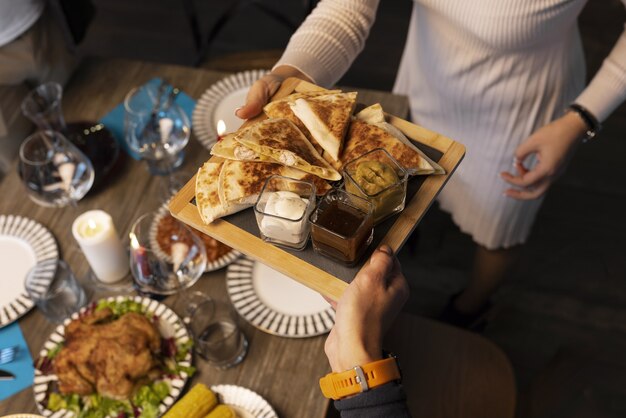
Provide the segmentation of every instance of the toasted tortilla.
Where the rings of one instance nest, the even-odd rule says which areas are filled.
[[[325,95],[309,98],[300,98],[296,100],[290,105],[293,112],[303,123],[316,141],[333,160],[338,161],[343,147],[344,140],[356,103],[357,92],[350,92],[348,93],[338,93]]]
[[[438,164],[431,159],[410,140],[406,137],[402,131],[393,125],[387,122],[385,116],[382,106],[377,103],[362,110],[354,116],[355,118],[364,122],[375,125],[384,130],[420,154],[420,155],[434,170],[433,174],[445,174],[445,170]],[[428,174],[428,168],[424,165],[424,172],[418,173],[415,174]]]
[[[383,148],[407,170],[411,175],[422,174],[431,174],[435,172],[434,168],[414,148],[407,145],[385,130],[378,126],[356,119],[351,122],[342,157],[342,163],[344,164],[376,148]]]
[[[277,119],[271,118],[257,123],[237,133],[234,138],[238,142],[258,153],[278,162],[283,165],[295,168],[328,180],[340,180],[341,176],[315,149],[298,128],[288,119],[281,118]]]
[[[242,144],[236,141],[234,137],[235,135],[231,133],[225,136],[219,141],[214,144],[210,151],[212,155],[226,159],[244,161],[260,161],[275,162],[269,157],[259,154]]]
[[[318,195],[326,193],[331,187],[327,182],[318,177],[302,171],[276,163],[254,162],[248,162],[232,160],[226,160],[222,168],[219,178],[219,193],[220,199],[226,206],[235,205],[247,205],[246,207],[252,206],[256,201],[266,180],[272,175],[280,175],[299,180],[308,181],[314,184]]]
[[[207,224],[211,223],[216,219],[236,212],[250,206],[238,205],[231,205],[227,206],[223,204],[220,198],[219,187],[219,182],[220,174],[224,164],[223,160],[216,159],[213,161],[209,160],[199,169],[196,178],[196,185],[195,192],[197,209],[203,222]]]
[[[289,120],[294,123],[314,147],[318,153],[323,154],[323,149],[312,136],[311,134],[304,124],[293,112],[290,105],[300,98],[309,98],[334,93],[339,93],[341,90],[323,90],[321,91],[313,91],[309,92],[295,93],[278,100],[268,103],[263,109],[265,114],[270,118],[284,118]]]

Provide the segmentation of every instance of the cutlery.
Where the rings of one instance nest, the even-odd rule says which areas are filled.
[[[15,379],[15,375],[9,372],[4,370],[0,370],[0,381],[9,380],[11,380]]]
[[[0,349],[0,364],[3,364],[8,363],[13,361],[18,351],[18,347],[16,346],[11,346],[4,348]]]

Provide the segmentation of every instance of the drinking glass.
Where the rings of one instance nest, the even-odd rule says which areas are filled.
[[[247,352],[248,342],[238,324],[237,315],[234,311],[231,304],[217,300],[210,300],[197,306],[193,312],[189,326],[194,339],[194,344],[196,352],[216,368],[223,369],[229,368],[238,364],[244,359]]]
[[[63,116],[61,103],[63,91],[62,87],[59,83],[53,82],[47,82],[30,91],[28,95],[24,98],[21,104],[21,108],[24,115],[28,117],[41,130],[64,131],[67,127]]]
[[[45,260],[35,265],[28,273],[25,280],[25,286],[27,293],[48,320],[55,323],[61,323],[65,319],[85,305],[87,301],[87,297],[84,290],[78,282],[70,268],[63,260]]]
[[[19,173],[30,198],[39,205],[51,207],[61,207],[70,204],[75,206],[77,201],[83,198],[93,185],[94,177],[94,169],[89,159],[60,133],[52,131],[38,131],[25,139],[21,145],[19,153],[20,158]]]
[[[125,139],[131,149],[147,162],[150,173],[158,175],[168,175],[182,164],[184,157],[183,150],[190,138],[190,123],[188,117],[181,107],[176,104],[174,99],[178,93],[178,89],[172,89],[168,94],[164,94],[166,89],[149,84],[142,87],[134,88],[127,94],[124,101],[125,111]]]
[[[204,272],[207,261],[206,249],[202,240],[183,224],[176,221],[173,227],[164,228],[160,227],[160,220],[162,216],[157,213],[151,212],[143,215],[136,220],[130,230],[130,266],[136,289],[140,292],[154,297],[170,295],[179,292],[181,298],[187,300],[187,289],[193,285]]]

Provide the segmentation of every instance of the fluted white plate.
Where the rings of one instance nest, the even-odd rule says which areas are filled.
[[[335,312],[327,301],[318,293],[275,270],[263,264],[244,256],[234,262],[228,267],[226,277],[228,294],[235,308],[240,315],[254,326],[263,331],[275,335],[294,338],[305,338],[321,335],[329,332],[334,324]]]
[[[33,307],[33,303],[25,289],[24,283],[27,273],[39,262],[46,260],[58,260],[58,249],[54,238],[49,230],[39,223],[28,218],[14,215],[0,215],[0,289],[0,328],[9,324],[21,317]]]
[[[210,388],[217,394],[220,402],[233,408],[240,418],[278,418],[277,414],[268,402],[262,397],[256,393],[246,388],[234,385],[215,385]]]
[[[195,106],[192,116],[192,127],[198,139],[209,151],[217,139],[217,125],[220,120],[224,121],[226,128],[224,133],[235,132],[244,121],[234,115],[234,110],[243,105],[249,88],[252,84],[269,71],[257,69],[241,72],[228,76],[214,84],[204,92]]]
[[[187,342],[191,337],[181,318],[171,309],[162,303],[146,297],[136,296],[118,296],[109,298],[105,300],[121,302],[130,299],[142,304],[148,312],[152,313],[158,320],[158,328],[163,338],[174,338],[177,346]],[[36,403],[40,413],[46,417],[58,417],[71,418],[77,416],[74,412],[63,410],[55,412],[51,411],[43,404],[50,389],[59,378],[53,373],[44,375],[40,370],[36,369],[33,384],[33,390]],[[56,328],[45,343],[39,354],[43,358],[47,356],[49,352],[65,341],[65,328],[71,321],[76,319],[92,306],[89,305],[74,313]],[[178,376],[166,379],[170,389],[169,393],[161,402],[159,406],[159,415],[163,414],[170,408],[180,395],[189,377],[184,371]],[[191,349],[183,360],[177,361],[178,365],[187,367],[191,366],[192,354]]]

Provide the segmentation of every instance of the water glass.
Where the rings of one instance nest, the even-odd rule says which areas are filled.
[[[129,235],[130,239],[130,267],[137,290],[142,293],[149,295],[171,295],[178,292],[183,292],[194,284],[204,272],[207,261],[206,249],[202,240],[183,224],[177,221],[173,223],[160,223],[164,216],[155,211],[143,215],[137,219],[131,228]]]
[[[142,87],[134,88],[126,95],[124,102],[125,110],[124,128],[125,132],[125,139],[129,147],[146,161],[150,172],[157,175],[168,175],[182,164],[184,157],[183,150],[190,138],[190,123],[188,117],[181,107],[176,104],[174,100],[176,92],[172,90],[168,95],[164,95],[164,89],[148,84]]]
[[[73,313],[77,311],[87,303],[87,297],[85,291],[78,282],[70,268],[63,260],[45,260],[35,265],[27,274],[25,281],[25,286],[27,293],[48,320],[55,323],[61,323]]]
[[[65,131],[66,125],[63,115],[61,103],[62,99],[63,89],[59,83],[53,82],[47,82],[30,91],[28,95],[23,100],[21,104],[21,108],[24,115],[30,119],[41,130]]]
[[[231,304],[217,300],[210,300],[198,305],[191,316],[190,327],[194,340],[196,352],[213,366],[219,369],[225,369],[239,364],[247,355],[248,341],[237,323],[237,315],[234,311]]]
[[[39,205],[51,207],[61,207],[70,204],[75,205],[77,201],[83,198],[93,185],[94,177],[94,169],[90,160],[76,147],[59,132],[51,131],[37,131],[22,142],[19,153],[20,158],[19,173],[30,198]]]

